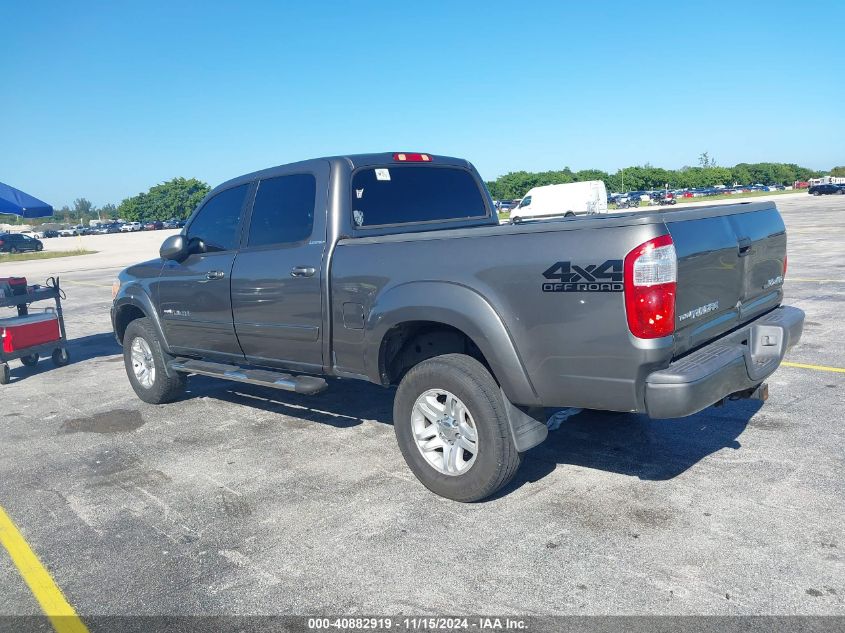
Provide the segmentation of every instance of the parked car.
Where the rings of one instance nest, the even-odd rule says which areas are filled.
[[[834,184],[821,184],[808,187],[808,194],[819,196],[820,195],[826,195],[845,194],[845,186]]]
[[[44,231],[43,230],[42,239],[52,238],[56,238],[59,237],[59,233],[57,230],[49,229]]]
[[[39,240],[21,233],[2,233],[0,236],[0,252],[9,253],[13,253],[30,251],[34,251],[38,252],[43,250],[43,243]]]
[[[154,221],[148,222],[143,225],[143,230],[148,231],[156,230],[160,230],[164,228],[163,222],[157,220]]]
[[[60,237],[65,237],[76,236],[80,234],[75,227],[71,227],[69,228],[63,228],[58,231]]]
[[[129,222],[122,225],[119,232],[134,232],[143,230],[141,222],[136,221],[134,222]]]
[[[165,239],[158,260],[123,269],[113,287],[112,325],[123,350],[128,380],[140,399],[157,405],[181,397],[189,374],[201,374],[314,396],[330,386],[321,374],[397,386],[393,408],[395,437],[411,471],[433,492],[458,501],[480,501],[508,483],[519,467],[524,452],[543,441],[548,433],[544,408],[574,407],[645,413],[656,419],[687,416],[728,398],[766,398],[765,382],[802,334],[804,312],[782,304],[788,233],[774,203],[764,202],[537,221],[528,225],[500,225],[479,174],[466,160],[424,154],[390,153],[325,158],[280,166],[236,178],[216,187],[193,213],[183,233]]]
[[[31,230],[27,229],[28,230],[24,230],[20,231],[20,234],[25,235],[34,239],[40,239],[44,236],[42,234],[36,231]]]

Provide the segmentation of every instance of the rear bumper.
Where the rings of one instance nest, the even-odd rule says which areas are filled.
[[[650,417],[661,419],[687,416],[702,410],[732,394],[754,388],[775,371],[780,364],[786,351],[799,341],[803,330],[804,311],[793,307],[780,307],[739,329],[672,363],[665,369],[650,374],[646,379],[645,396],[646,410]]]

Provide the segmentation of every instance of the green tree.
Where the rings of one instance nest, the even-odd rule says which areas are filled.
[[[589,180],[603,180],[609,192],[658,189],[668,186],[672,188],[697,188],[724,185],[761,183],[766,184],[791,184],[795,181],[818,177],[822,173],[791,163],[741,163],[731,167],[720,167],[707,151],[699,155],[699,165],[694,167],[686,166],[674,171],[645,164],[645,165],[625,167],[612,174],[595,169],[587,169],[573,172],[567,167],[560,171],[537,172],[512,172],[486,183],[493,197],[499,199],[521,198],[531,187],[543,185]],[[832,175],[845,174],[845,167],[838,167],[831,171]]]
[[[830,171],[830,176],[841,177],[845,177],[845,166],[839,166],[833,167]]]
[[[123,219],[133,221],[159,219],[186,219],[210,190],[209,185],[196,179],[175,178],[169,181],[153,186],[146,192],[123,200],[117,209],[118,216]]]
[[[115,219],[118,217],[117,208],[114,204],[108,203],[98,209],[98,215],[100,219],[104,220],[111,219]]]
[[[709,168],[716,167],[716,162],[715,158],[711,157],[707,150],[700,155],[698,160],[699,164],[702,168]]]
[[[90,201],[85,198],[78,198],[74,200],[73,213],[80,217],[84,215],[90,215],[94,209],[94,205]]]

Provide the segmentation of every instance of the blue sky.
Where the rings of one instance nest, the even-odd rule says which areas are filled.
[[[799,4],[788,2],[438,2],[158,2],[9,2],[1,9],[0,66],[0,179],[60,207],[83,195],[99,205],[120,200],[174,176],[197,177],[214,184],[247,171],[321,155],[390,150],[415,150],[468,157],[487,180],[512,170],[616,168],[645,163],[672,168],[695,163],[699,153],[707,149],[721,165],[764,160],[794,162],[822,170],[845,162],[845,95],[841,50],[845,5],[841,0]]]

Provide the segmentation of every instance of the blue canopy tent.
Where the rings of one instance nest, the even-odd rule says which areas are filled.
[[[17,215],[26,218],[32,218],[47,217],[53,215],[54,211],[52,206],[28,194],[6,184],[0,182],[0,214],[4,214]]]

